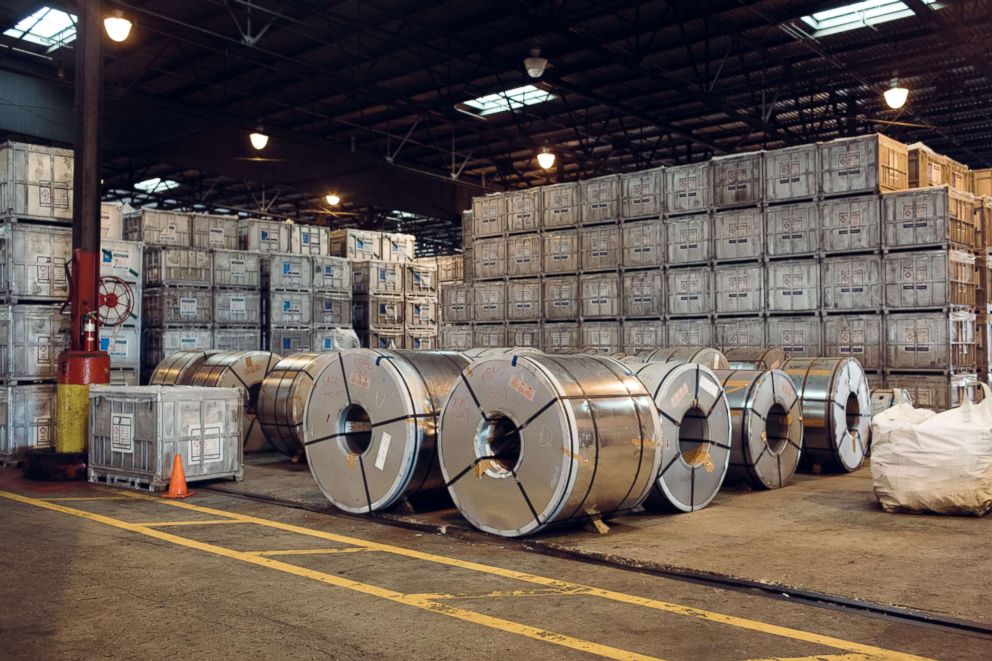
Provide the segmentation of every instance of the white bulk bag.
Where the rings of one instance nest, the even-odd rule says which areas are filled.
[[[972,514],[980,516],[992,509],[992,391],[982,382],[985,398],[979,405],[966,400],[960,407],[938,414],[902,403],[876,416],[872,421],[873,437],[871,465],[875,494],[885,511],[936,512],[946,514]]]

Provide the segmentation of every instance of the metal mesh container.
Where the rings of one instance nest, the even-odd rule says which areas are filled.
[[[690,347],[713,346],[713,326],[709,319],[677,319],[666,322],[666,340],[663,346],[672,347]]]
[[[313,332],[311,328],[293,327],[272,327],[266,330],[268,350],[287,355],[312,351],[313,345]],[[263,345],[267,343],[263,340]]]
[[[825,253],[873,251],[879,249],[881,242],[880,202],[878,196],[870,195],[850,198],[826,200],[821,203],[820,210],[821,232],[821,246]]]
[[[821,325],[819,317],[814,316],[802,317],[791,317],[772,317],[767,320],[766,330],[768,346],[781,348],[791,357],[808,357],[813,358],[821,356]]]
[[[268,309],[267,322],[273,326],[295,327],[312,324],[312,295],[308,293],[273,291],[268,294]]]
[[[568,320],[577,319],[579,315],[579,282],[578,277],[572,276],[548,278],[543,279],[543,304],[544,318],[552,320]]]
[[[220,324],[239,325],[259,325],[261,321],[261,303],[258,291],[216,290],[213,295],[213,321]]]
[[[533,276],[540,275],[542,266],[542,240],[540,235],[536,234],[509,236],[506,241],[506,275],[514,277],[521,276]]]
[[[380,295],[388,295],[399,296],[403,294],[404,288],[404,265],[396,262],[373,261],[369,262],[352,262],[352,289],[355,294]]]
[[[585,224],[613,221],[620,217],[620,175],[606,175],[579,182],[581,202],[582,203],[581,222]]]
[[[804,255],[813,255],[818,252],[820,244],[820,208],[816,201],[767,207],[765,215],[766,255],[771,258]]]
[[[0,212],[11,211],[15,216],[66,220],[71,221],[73,209],[72,201],[73,189],[73,152],[67,149],[13,142],[0,143]]]
[[[436,329],[438,320],[438,302],[436,296],[428,296],[418,297],[410,296],[405,299],[404,322],[408,329],[414,328],[419,329]]]
[[[144,246],[144,275],[145,285],[153,287],[165,285],[170,286],[210,287],[213,279],[211,252],[193,249],[161,246]]]
[[[581,337],[579,323],[546,323],[544,327],[544,335],[543,350],[550,354],[573,353],[581,349]]]
[[[765,320],[749,318],[731,318],[729,319],[719,319],[714,322],[715,344],[721,350],[736,349],[753,349],[766,347],[765,330]]]
[[[955,311],[948,313],[942,312],[889,314],[884,317],[885,332],[886,368],[892,370],[918,370],[948,372],[975,372],[977,367],[976,316],[973,312]]]
[[[315,351],[339,351],[345,349],[361,347],[361,343],[355,330],[351,328],[324,328],[314,327],[312,335],[312,346]]]
[[[672,270],[667,273],[666,295],[668,302],[668,314],[676,316],[699,316],[711,314],[714,310],[713,271],[707,267]]]
[[[105,238],[101,240],[100,276],[117,276],[126,282],[134,284],[141,284],[143,271],[143,245],[137,242],[113,240]]]
[[[476,283],[474,291],[474,322],[501,322],[505,320],[506,314],[506,282],[493,282],[491,283]]]
[[[624,321],[622,326],[623,338],[622,351],[629,354],[665,346],[667,342],[667,332],[665,324],[660,321]]]
[[[577,181],[546,186],[542,187],[542,226],[546,229],[551,229],[577,226],[580,222],[581,194]]]
[[[581,324],[581,342],[582,350],[587,353],[604,354],[615,354],[621,351],[622,341],[621,328],[619,322],[590,322]]]
[[[758,204],[763,198],[764,185],[763,152],[750,152],[717,157],[710,160],[710,170],[713,188],[713,206],[717,208],[726,208]]]
[[[518,232],[535,231],[541,228],[541,188],[532,188],[505,193],[507,220],[507,231],[512,232]]]
[[[476,280],[492,279],[505,277],[507,273],[507,244],[505,239],[501,237],[475,240],[473,244],[474,274]]]
[[[541,324],[533,323],[535,324],[512,324],[508,325],[506,331],[507,345],[513,347],[528,347],[541,349],[543,340],[543,333]]]
[[[290,234],[290,246],[289,251],[293,253],[311,256],[325,256],[329,254],[329,230],[325,227],[301,224],[292,224]]]
[[[818,145],[814,143],[805,145],[784,148],[765,152],[764,160],[765,182],[765,199],[770,202],[777,202],[806,199],[812,199],[818,195],[820,182],[818,155]]]
[[[239,249],[264,253],[286,253],[290,251],[290,244],[291,226],[283,222],[254,219],[239,219],[237,226]]]
[[[164,358],[181,351],[205,351],[213,348],[213,336],[210,328],[195,328],[186,327],[182,328],[148,329],[143,330],[141,348],[143,357],[142,362],[144,367],[153,368],[159,364]]]
[[[147,288],[143,293],[143,319],[146,326],[159,328],[171,325],[203,326],[212,323],[213,310],[211,290],[187,287],[179,287],[159,288]]]
[[[758,208],[743,209],[717,212],[713,216],[713,239],[715,259],[719,261],[731,261],[761,259],[763,246],[764,216],[763,210]]]
[[[516,280],[507,282],[507,298],[506,319],[513,321],[532,321],[541,319],[542,313],[541,297],[542,293],[542,284],[540,279],[528,279],[526,280]]]
[[[408,350],[421,351],[434,351],[439,349],[439,338],[436,330],[426,329],[407,329],[404,335],[404,348]]]
[[[697,213],[708,210],[711,205],[711,177],[710,162],[706,162],[668,167],[664,170],[665,183],[664,190],[666,203],[665,208],[669,215],[688,213]]]
[[[719,266],[714,269],[715,293],[715,311],[719,314],[757,313],[762,311],[764,306],[764,269],[759,265],[732,265],[730,266]]]
[[[579,232],[580,242],[580,267],[583,271],[612,270],[617,268],[621,259],[621,235],[618,227],[614,225],[582,228]]]
[[[836,139],[819,145],[819,154],[821,178],[821,190],[824,196],[843,195],[861,192],[874,193],[884,191],[905,190],[908,186],[908,149],[905,144],[878,134]]]
[[[621,313],[625,317],[659,317],[665,315],[665,278],[662,270],[658,270],[626,272],[623,276],[622,299]]]
[[[404,278],[404,285],[406,294],[420,296],[436,296],[438,289],[437,269],[435,265],[431,265],[411,263],[405,264],[406,272]]]
[[[68,298],[68,281],[66,275],[66,264],[70,261],[72,238],[70,229],[17,223],[0,224],[0,296],[15,300],[19,298],[63,301]]]
[[[191,247],[202,249],[236,250],[238,246],[237,219],[235,217],[227,216],[200,214],[193,214],[191,218],[191,226],[192,234]]]
[[[620,276],[616,273],[596,274],[580,276],[581,307],[581,317],[586,318],[620,317]]]
[[[242,251],[217,250],[213,252],[213,283],[215,287],[226,288],[235,288],[247,290],[259,290],[261,279],[261,254]]]
[[[892,309],[919,308],[944,308],[952,305],[974,307],[977,302],[977,282],[975,270],[975,258],[973,254],[955,250],[931,250],[911,253],[889,253],[883,258],[885,288],[884,301],[885,306]]]
[[[59,305],[2,305],[0,309],[0,381],[42,380],[55,379],[58,375],[58,356],[67,345],[69,328],[69,316],[61,314]]]
[[[907,390],[915,407],[926,408],[939,412],[960,406],[965,399],[975,401],[978,390],[977,374],[930,375],[886,374],[885,379],[885,386],[889,388],[899,388]]]
[[[312,294],[313,302],[312,318],[315,325],[334,326],[350,326],[352,322],[352,298],[350,294],[320,292]]]
[[[441,285],[441,319],[447,323],[467,323],[473,321],[473,286],[468,284],[446,283]]]
[[[658,168],[629,173],[621,174],[621,217],[625,220],[643,218],[660,217],[664,211],[664,168]]]
[[[974,206],[976,201],[972,195],[941,186],[886,194],[882,196],[883,226],[883,244],[889,248],[932,246],[945,247],[950,246],[970,250],[975,246],[976,234]]]
[[[141,336],[140,329],[134,325],[110,327],[103,327],[99,341],[100,350],[106,352],[110,357],[112,369],[141,369]]]
[[[561,231],[559,232],[548,232],[543,235],[543,258],[544,270],[545,274],[568,273],[576,273],[579,269],[579,235],[577,231]]]
[[[827,316],[822,320],[823,355],[856,358],[866,370],[878,370],[883,368],[882,338],[882,316],[875,314],[870,315],[849,315]]]
[[[141,242],[148,246],[154,245],[187,248],[192,245],[192,214],[152,209],[143,209],[124,215],[124,240]]]
[[[381,233],[375,231],[352,229],[342,229],[329,232],[329,255],[352,260],[378,260],[382,259],[381,246]],[[285,252],[287,250],[269,250],[265,252]]]
[[[28,450],[54,447],[56,414],[56,386],[51,384],[0,386],[0,459],[9,460],[17,460]]]
[[[472,236],[476,238],[503,234],[506,230],[506,202],[504,193],[496,193],[472,199]]]
[[[706,263],[712,259],[712,218],[708,213],[667,219],[667,252],[669,265],[678,265]]]
[[[767,268],[767,311],[775,313],[802,312],[816,312],[820,305],[820,264],[813,260],[799,261],[789,260],[768,263]]]
[[[466,325],[462,326],[456,325],[443,325],[440,329],[440,344],[442,349],[461,350],[473,348],[474,343],[473,330],[471,326]]]
[[[480,325],[478,324],[473,327],[473,344],[474,348],[491,348],[502,347],[506,345],[506,328],[502,325]]]
[[[91,386],[89,420],[89,479],[158,491],[168,486],[174,456],[179,455],[182,459],[186,480],[190,482],[223,478],[243,479],[242,433],[244,396],[240,389],[184,386],[145,386],[141,387]]]
[[[627,222],[622,225],[622,266],[626,268],[653,267],[663,266],[666,260],[667,247],[664,221],[660,218],[634,222]]]
[[[403,262],[410,262],[414,261],[416,254],[416,241],[414,236],[408,234],[398,233],[384,233],[382,236],[382,258],[384,261]]]
[[[828,257],[823,260],[821,266],[821,280],[823,292],[823,309],[829,311],[879,310],[882,305],[882,283],[881,260],[877,255],[861,255],[859,256],[848,256]]]
[[[262,258],[262,287],[274,290],[301,291],[308,291],[312,290],[313,267],[311,259],[308,255],[282,254],[269,254]],[[360,265],[356,264],[356,271]]]
[[[259,326],[252,328],[214,328],[213,333],[213,348],[220,351],[252,351],[261,349],[261,334]]]

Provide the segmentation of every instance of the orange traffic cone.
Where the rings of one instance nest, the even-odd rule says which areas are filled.
[[[185,475],[181,457],[179,454],[175,454],[172,470],[170,478],[168,491],[161,496],[164,498],[185,498],[195,493],[187,489]]]

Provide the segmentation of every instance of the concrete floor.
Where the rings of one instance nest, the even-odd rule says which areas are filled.
[[[179,503],[81,484],[52,485],[24,482],[16,471],[0,471],[0,547],[4,560],[0,574],[5,606],[0,612],[3,658],[142,658],[178,655],[219,658],[506,658],[577,658],[581,657],[695,659],[818,658],[846,659],[899,658],[992,659],[992,639],[642,574],[623,569],[539,555],[490,537],[465,539],[413,531],[375,522],[260,503],[205,489]],[[639,516],[602,537],[577,533],[555,536],[553,543],[584,544],[632,539],[657,538],[656,550],[676,543],[676,535],[647,527]],[[285,479],[302,486],[307,474],[284,464],[252,467],[244,484],[267,488]],[[975,580],[970,591],[981,591],[981,574],[971,558]],[[781,555],[788,555],[792,534],[778,543]],[[889,578],[880,574],[872,582],[883,585]],[[700,549],[700,561],[716,550]],[[735,553],[752,550],[738,542]]]

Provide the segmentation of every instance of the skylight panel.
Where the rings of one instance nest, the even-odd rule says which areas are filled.
[[[464,112],[483,117],[542,103],[552,100],[556,97],[547,91],[529,84],[524,86],[471,99],[457,105],[456,108]]]
[[[158,177],[154,177],[137,183],[134,186],[135,189],[147,193],[160,192],[170,190],[177,188],[180,184],[174,180],[162,179]]]
[[[4,31],[4,35],[46,47],[50,50],[69,44],[76,39],[76,17],[60,10],[45,6],[34,12],[20,21],[13,27]]]
[[[802,21],[815,30],[813,36],[824,36],[875,25],[912,16],[914,11],[901,0],[866,0],[848,4],[802,17]],[[928,5],[936,5],[938,0],[921,0]]]

